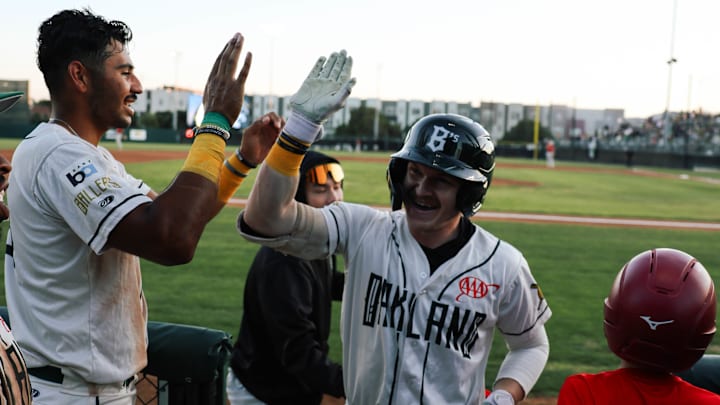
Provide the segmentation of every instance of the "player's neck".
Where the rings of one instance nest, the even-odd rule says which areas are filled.
[[[57,125],[63,128],[71,134],[87,141],[97,146],[104,132],[100,130],[88,120],[80,119],[71,115],[67,115],[60,113],[54,113],[48,121],[48,123]]]
[[[53,123],[60,125],[72,134],[77,136],[92,144],[97,146],[104,133],[107,128],[100,126],[91,118],[93,117],[86,102],[70,97],[53,99],[51,120],[56,120]]]
[[[447,226],[432,228],[428,228],[421,226],[414,226],[410,222],[408,223],[411,234],[418,243],[422,246],[429,249],[434,249],[458,237],[460,229],[459,216],[457,220]]]

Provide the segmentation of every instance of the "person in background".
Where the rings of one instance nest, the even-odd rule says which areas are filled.
[[[546,142],[545,148],[546,166],[549,168],[554,168],[555,166],[555,151],[556,149],[554,140],[550,139],[549,138]]]
[[[30,378],[27,372],[26,362],[9,326],[0,315],[0,404],[8,404],[29,405],[32,401]],[[8,178],[12,168],[11,164],[4,155],[0,155],[0,222],[9,219],[10,211],[4,200],[6,190],[8,186]],[[23,92],[0,92],[0,113],[10,109],[22,96]]]
[[[115,141],[117,150],[122,150],[123,148],[123,143],[124,129],[122,128],[116,128],[115,131]]]
[[[278,135],[282,120],[276,114],[245,132],[239,150],[225,160],[225,149],[231,123],[239,116],[252,57],[249,52],[236,75],[244,38],[239,32],[232,36],[214,62],[204,90],[205,115],[184,164],[170,185],[160,195],[134,176],[98,142],[109,128],[128,128],[134,115],[133,104],[143,89],[128,51],[132,30],[122,21],[109,21],[88,10],[62,10],[41,23],[39,28],[37,62],[49,91],[52,107],[52,119],[39,125],[21,141],[14,152],[8,190],[8,205],[12,214],[5,257],[5,292],[13,331],[27,363],[36,404],[68,405],[91,404],[135,405],[137,373],[147,365],[147,308],[140,268],[140,257],[169,267],[191,261],[206,224],[216,215],[250,169],[262,161]]]
[[[702,357],[716,332],[716,294],[712,279],[702,264],[685,252],[667,247],[645,251],[631,258],[619,272],[604,303],[604,332],[610,350],[620,358],[620,367],[615,370],[592,374],[582,373],[569,376],[564,382],[558,395],[558,405],[591,404],[603,405],[632,404],[720,404],[720,396],[691,384],[672,374],[689,368]]]
[[[228,399],[231,405],[269,404],[322,405],[345,404],[341,365],[328,359],[328,340],[331,322],[332,300],[341,300],[344,286],[344,273],[337,271],[335,255],[325,259],[305,260],[284,254],[263,245],[258,252],[247,276],[243,298],[244,312],[237,340],[233,350],[227,384]],[[320,152],[308,151],[303,160],[299,171],[300,181],[295,197],[296,201],[318,208],[343,200],[343,169],[337,160]]]

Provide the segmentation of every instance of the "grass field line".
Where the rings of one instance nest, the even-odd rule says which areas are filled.
[[[564,224],[630,227],[663,228],[720,231],[720,223],[681,221],[655,220],[623,218],[590,217],[562,215],[512,213],[508,212],[484,211],[479,211],[473,218],[480,220],[490,220],[520,222],[531,223],[535,222]],[[247,199],[230,198],[228,205],[243,207],[247,203]],[[385,210],[389,210],[389,206],[374,206],[374,208]]]

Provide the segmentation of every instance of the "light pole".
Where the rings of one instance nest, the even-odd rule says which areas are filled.
[[[666,101],[664,115],[663,134],[666,139],[670,137],[671,133],[671,121],[669,112],[670,106],[671,85],[672,81],[672,65],[678,61],[674,56],[674,46],[676,22],[677,0],[674,0],[672,19],[672,26],[670,48],[670,56],[667,62],[668,66],[668,73],[667,86]]]

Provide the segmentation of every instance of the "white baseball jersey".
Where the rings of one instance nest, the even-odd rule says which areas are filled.
[[[59,125],[42,123],[19,144],[14,153],[8,191],[8,204],[12,214],[7,240],[8,249],[5,258],[5,284],[8,307],[15,337],[24,354],[28,368],[50,365],[61,367],[64,373],[94,383],[103,384],[123,381],[146,366],[147,328],[147,308],[142,289],[139,257],[114,249],[104,250],[109,235],[122,218],[139,205],[151,201],[147,194],[150,188],[128,174],[123,166],[105,148],[93,145],[71,134]]]
[[[444,263],[432,274],[424,252],[409,231],[404,211],[386,212],[351,203],[337,203],[323,209],[329,233],[328,241],[309,241],[318,245],[300,247],[305,251],[328,251],[344,254],[347,266],[346,283],[342,307],[343,370],[348,404],[479,404],[484,396],[486,366],[495,327],[508,336],[520,336],[544,324],[552,314],[521,252],[477,226],[471,238],[455,257]]]

